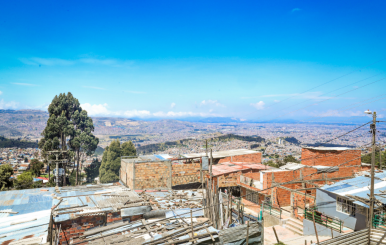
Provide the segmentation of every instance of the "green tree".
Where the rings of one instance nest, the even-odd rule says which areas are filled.
[[[92,163],[88,166],[85,169],[85,170],[87,181],[88,182],[90,183],[94,181],[95,178],[99,176],[99,171],[101,164],[102,163],[97,160],[98,159],[94,159]]]
[[[33,176],[31,172],[27,171],[17,176],[17,178],[15,182],[15,188],[19,190],[24,189],[30,189],[34,187],[33,178]]]
[[[80,161],[80,156],[81,152],[88,156],[92,155],[96,149],[99,142],[99,139],[95,137],[92,133],[94,130],[93,120],[87,115],[87,111],[84,110],[80,112],[79,111],[75,111],[72,117],[73,125],[74,123],[75,132],[72,136],[70,140],[70,147],[74,150],[77,161],[77,167],[75,177],[75,185],[79,184],[78,183],[78,176]]]
[[[43,138],[39,142],[39,148],[42,150],[43,156],[47,156],[47,155],[47,151],[58,150],[67,150],[67,139],[75,133],[74,125],[71,121],[73,114],[77,111],[82,110],[79,102],[70,92],[66,93],[68,94],[62,93],[58,96],[55,96],[48,108],[49,116],[46,127],[42,133]],[[65,155],[61,155],[59,159],[65,159],[69,160],[70,154]],[[48,156],[52,160],[56,158],[51,155]],[[66,165],[64,164],[61,166],[66,170]],[[65,178],[64,179],[64,185],[66,185]]]
[[[362,162],[365,163],[371,164],[372,153],[368,153],[368,154],[362,156]],[[380,166],[380,154],[379,150],[376,150],[375,155],[375,166],[381,167]],[[382,152],[381,153],[381,158],[382,168],[385,169],[386,167],[386,152],[384,151]]]
[[[24,162],[27,163],[28,162],[28,158],[26,157],[24,157]]]
[[[273,161],[271,160],[268,161],[264,164],[272,167],[279,168],[279,165]]]
[[[289,163],[287,162],[295,163],[299,163],[299,161],[291,155],[287,155],[289,156],[285,156],[283,160],[284,163]]]
[[[70,160],[77,154],[78,165],[79,167],[79,155],[82,150],[85,154],[90,155],[95,149],[99,141],[95,136],[90,133],[94,130],[92,119],[87,116],[87,112],[82,109],[78,100],[69,92],[66,94],[64,93],[54,97],[48,109],[49,117],[46,127],[42,133],[43,138],[39,142],[39,148],[42,150],[43,156],[48,158],[48,160],[56,160],[54,156],[46,154],[48,151],[59,150],[68,151],[67,154],[62,154],[59,160],[63,159],[67,159],[67,164],[70,164]],[[68,173],[65,164],[61,164],[65,171],[65,173]],[[66,178],[64,178],[64,185],[66,185]]]
[[[44,167],[44,163],[39,161],[40,160],[34,159],[32,159],[30,164],[30,168],[29,170],[34,176],[39,177],[40,177],[40,172],[43,167]]]
[[[0,190],[2,191],[6,189],[8,189],[13,186],[13,181],[10,179],[13,174],[13,170],[10,164],[3,164],[1,165],[0,166]]]
[[[110,146],[106,148],[103,154],[101,166],[99,172],[99,176],[101,183],[107,183],[119,181],[119,172],[121,164],[120,159],[121,156],[136,156],[136,150],[134,145],[131,141],[125,142],[121,145],[118,139],[111,142]]]

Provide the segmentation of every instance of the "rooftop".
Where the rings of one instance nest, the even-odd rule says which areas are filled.
[[[234,149],[236,150],[232,150],[213,152],[212,154],[213,158],[225,158],[225,157],[241,155],[258,153],[260,151],[256,151],[244,149]],[[204,153],[199,153],[185,154],[181,155],[186,158],[196,158],[206,156],[206,155],[205,151]],[[209,156],[209,153],[208,154]]]
[[[361,176],[350,179],[343,180],[331,185],[326,185],[320,188],[320,189],[342,196],[353,195],[362,198],[369,199],[368,194],[370,194],[370,188],[371,180],[370,175],[367,171],[363,176]],[[382,171],[384,172],[375,173],[374,186],[374,192],[376,196],[376,199],[386,204],[386,197],[378,195],[376,194],[384,194],[386,191],[386,172]],[[368,207],[364,203],[357,201],[353,203],[363,206]]]
[[[219,164],[212,166],[212,170],[213,176],[217,176],[234,172],[251,169],[258,170],[262,170],[273,169],[275,168],[266,165],[260,164],[251,163],[239,162],[228,162]]]
[[[354,150],[356,149],[345,147],[302,147],[305,149],[317,150],[322,151],[341,151],[350,150]]]

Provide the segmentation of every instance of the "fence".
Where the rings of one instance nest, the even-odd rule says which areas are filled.
[[[269,204],[265,203],[263,203],[264,211],[270,214],[271,215],[275,216],[281,219],[282,210],[279,208],[274,207]]]
[[[326,227],[330,228],[339,232],[340,233],[342,233],[343,225],[343,221],[342,221],[339,219],[328,216],[320,213],[316,211],[316,208],[307,208],[305,209],[304,218],[313,221],[313,216],[315,219],[315,223],[317,223]]]
[[[373,227],[376,228],[384,230],[386,230],[386,214],[375,214],[373,220]]]

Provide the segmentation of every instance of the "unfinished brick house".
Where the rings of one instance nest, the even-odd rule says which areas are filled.
[[[275,207],[285,209],[297,216],[300,210],[314,204],[315,197],[317,188],[326,184],[332,184],[338,181],[350,178],[354,178],[355,174],[363,170],[361,164],[360,151],[342,148],[321,148],[307,148],[302,150],[302,164],[292,163],[285,165],[279,169],[271,170],[264,170],[257,173],[247,173],[240,175],[237,182],[241,189],[241,195],[245,204],[253,208],[259,208],[263,201]],[[277,185],[281,183],[287,183],[285,184]]]
[[[219,163],[232,162],[256,163],[261,163],[262,161],[262,153],[257,151],[244,149],[234,149],[236,150],[232,150],[213,152],[212,154],[213,160],[213,164],[215,165]],[[209,157],[209,152],[208,155],[204,152],[205,153],[200,153],[184,154],[183,157],[188,158],[199,158],[207,156]]]
[[[164,160],[151,158],[144,156],[126,159],[122,158],[121,161],[120,178],[122,182],[132,190],[157,189],[170,189],[174,186],[179,185],[183,185],[193,183],[201,183],[201,163],[199,158],[197,161],[185,160],[187,161],[179,160]]]
[[[174,186],[195,183],[203,183],[205,174],[208,174],[208,160],[205,161],[206,153],[199,153],[195,154],[187,154],[182,156],[185,158],[177,159],[161,159],[154,155],[139,156],[134,158],[121,158],[120,180],[132,190],[151,189],[170,189]],[[212,153],[214,166],[220,163],[234,163],[235,166],[240,166],[244,164],[244,170],[249,169],[252,171],[254,169],[260,170],[267,166],[261,165],[261,152],[243,149],[223,151]],[[236,181],[237,177],[242,171],[243,167],[233,169],[232,172],[238,172],[233,175],[233,186],[237,186]],[[246,167],[248,164],[251,165],[257,164],[254,168]],[[202,165],[203,161],[206,162],[205,166]]]

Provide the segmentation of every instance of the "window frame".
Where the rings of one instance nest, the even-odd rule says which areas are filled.
[[[354,202],[349,199],[341,196],[336,196],[336,211],[354,217],[356,216],[357,205],[353,203]]]

